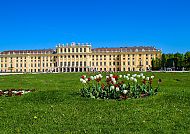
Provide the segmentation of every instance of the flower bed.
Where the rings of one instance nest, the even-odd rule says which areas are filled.
[[[154,76],[147,77],[143,75],[143,73],[139,74],[135,74],[131,75],[130,74],[124,75],[114,75],[112,74],[106,75],[105,81],[103,83],[103,76],[100,74],[99,74],[95,76],[86,77],[85,75],[81,76],[80,81],[83,85],[83,87],[81,90],[81,96],[91,98],[111,99],[122,99],[135,98],[139,98],[153,95],[157,94],[157,93],[159,89],[159,84],[161,81],[161,79],[158,80],[158,86],[155,88],[154,89],[152,85],[154,77]]]
[[[8,90],[0,90],[0,96],[12,97],[13,96],[19,96],[35,91],[33,90],[28,89],[26,90],[22,89],[16,90],[18,89],[10,89]]]

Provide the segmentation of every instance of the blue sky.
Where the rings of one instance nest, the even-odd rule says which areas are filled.
[[[190,50],[190,0],[2,0],[0,3],[0,51],[18,49],[32,49],[55,48],[55,45],[59,43],[81,42],[88,42],[93,44],[93,47],[110,47],[143,46],[154,46],[161,49],[165,53],[185,52]]]

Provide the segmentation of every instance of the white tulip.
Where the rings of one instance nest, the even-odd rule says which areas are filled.
[[[110,90],[114,90],[115,87],[114,86],[110,86]]]
[[[126,75],[124,75],[123,78],[126,78]]]
[[[106,79],[110,78],[108,77],[110,76],[106,76]]]
[[[140,75],[142,78],[143,74],[143,73],[141,73]]]
[[[86,80],[82,80],[84,81],[81,83],[85,84],[86,82]]]
[[[96,75],[96,79],[99,79],[99,75]]]
[[[127,94],[128,91],[127,90],[123,90],[123,94]]]
[[[113,84],[116,84],[116,80],[115,81],[114,79]]]
[[[88,78],[86,78],[85,81],[88,81]]]
[[[146,77],[147,82],[149,79],[149,77]]]
[[[12,91],[12,93],[16,94],[18,92],[16,91]]]
[[[94,80],[94,77],[92,76],[89,77],[91,78],[89,79]]]
[[[95,75],[94,77],[95,81],[97,78]]]
[[[122,78],[122,75],[119,75],[119,78]]]
[[[138,75],[137,74],[137,78],[140,78],[142,76]]]
[[[112,77],[111,79],[112,81],[116,81],[115,78]]]
[[[86,77],[86,75],[82,75],[84,76],[85,79]]]
[[[123,88],[127,87],[126,86],[126,84],[123,84]]]
[[[118,92],[120,90],[119,87],[116,87],[116,92]]]
[[[154,76],[151,76],[151,79],[154,79]]]
[[[132,74],[132,77],[136,77],[137,75],[138,74],[134,74],[133,76]]]
[[[135,78],[134,77],[134,82],[137,83],[137,79]]]
[[[131,74],[127,74],[128,78],[130,75]]]
[[[114,74],[110,74],[110,77],[114,76],[112,75]]]
[[[142,76],[142,79],[145,79],[145,76]]]
[[[99,76],[99,78],[102,78],[103,77],[100,73]]]
[[[135,79],[132,77],[130,77],[130,80],[133,81]]]
[[[80,82],[83,82],[83,80],[84,79],[80,78]]]

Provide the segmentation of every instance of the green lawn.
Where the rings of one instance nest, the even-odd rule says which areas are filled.
[[[0,89],[18,88],[31,89],[36,89],[36,91],[22,96],[8,97],[0,96],[0,134],[8,133],[6,134],[15,133],[59,133],[107,133],[116,133],[120,134],[137,133],[141,134],[144,133],[190,133],[190,73],[154,73],[155,75],[154,84],[160,77],[162,80],[161,89],[157,95],[145,98],[122,100],[123,101],[113,100],[106,100],[82,98],[80,95],[80,89],[82,85],[79,80],[79,78],[83,73],[64,73],[60,74],[30,74],[18,75],[0,76]],[[146,73],[146,75],[150,75],[153,73]]]

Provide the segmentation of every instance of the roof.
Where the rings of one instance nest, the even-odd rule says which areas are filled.
[[[53,49],[44,49],[40,50],[12,50],[0,52],[0,54],[39,54],[42,53],[40,54],[49,53],[53,53]]]
[[[133,47],[127,47],[113,48],[95,48],[91,50],[94,52],[136,52],[151,51],[158,51],[160,50],[155,48],[155,47],[147,46],[143,46],[135,47],[137,46]]]

